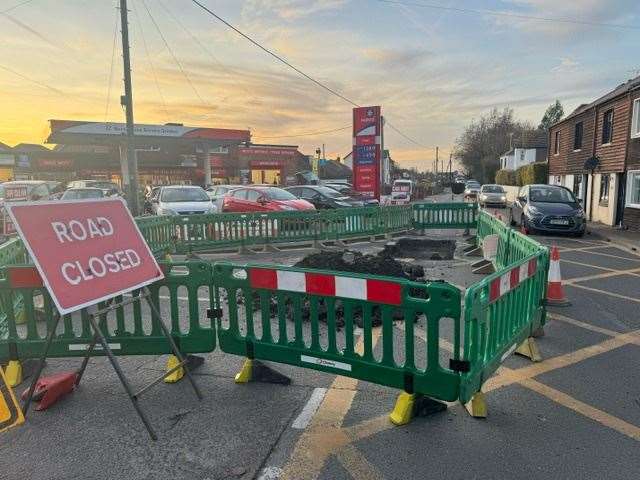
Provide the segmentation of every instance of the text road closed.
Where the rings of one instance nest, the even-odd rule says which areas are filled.
[[[29,204],[9,204],[8,209],[18,228],[20,235],[27,246],[56,305],[62,314],[67,313],[143,286],[163,278],[163,274],[123,201],[119,199],[70,202],[41,202]]]

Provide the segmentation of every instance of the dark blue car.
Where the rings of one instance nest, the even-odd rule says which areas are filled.
[[[512,206],[512,222],[520,226],[528,233],[544,232],[549,233],[566,233],[578,236],[583,236],[586,228],[585,212],[579,202],[571,191],[565,187],[549,185],[534,185],[523,186]]]

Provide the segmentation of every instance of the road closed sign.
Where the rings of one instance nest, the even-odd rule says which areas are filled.
[[[6,204],[7,210],[28,250],[54,302],[61,314],[69,313],[144,286],[163,278],[163,274],[123,200],[119,199],[40,202]]]

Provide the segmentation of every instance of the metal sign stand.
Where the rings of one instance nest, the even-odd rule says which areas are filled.
[[[182,367],[195,393],[200,401],[203,397],[189,370],[186,359],[179,350],[169,331],[162,320],[160,310],[151,299],[151,293],[148,288],[144,286],[142,294],[105,307],[89,314],[89,320],[94,332],[94,336],[80,367],[76,374],[75,386],[78,386],[85,371],[91,355],[97,343],[99,342],[124,388],[136,411],[152,439],[157,441],[157,436],[145,414],[138,403],[140,396],[152,387],[180,368]],[[112,311],[138,301],[144,298],[147,302],[152,312],[152,323],[156,319],[171,348],[173,354],[178,358],[179,362],[175,367],[167,371],[147,385],[134,392],[110,347],[97,318]],[[35,389],[44,367],[48,352],[57,328],[61,315],[56,315],[46,341],[45,347],[40,357],[37,369],[32,379],[23,408],[25,418],[34,395]]]

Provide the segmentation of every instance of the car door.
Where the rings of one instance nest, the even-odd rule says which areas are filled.
[[[327,208],[324,205],[323,207],[320,194],[315,189],[307,188],[302,188],[298,197],[309,202],[317,209],[323,208]]]
[[[246,189],[237,189],[226,194],[223,201],[224,209],[225,212],[233,212],[231,213],[241,212],[245,211],[244,199],[246,196]]]
[[[528,187],[524,186],[519,191],[513,204],[512,211],[512,220],[519,225],[522,225],[522,221],[523,211],[528,199]]]
[[[248,189],[246,196],[247,211],[256,212],[268,211],[269,209],[267,205],[269,201],[259,190]]]

